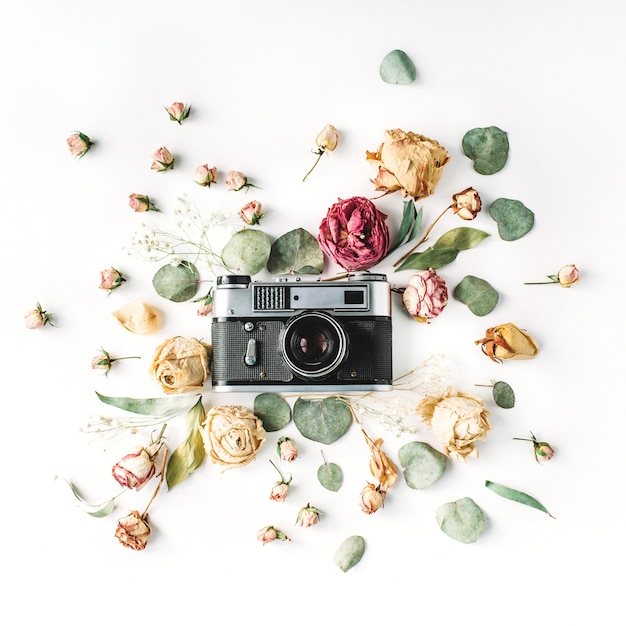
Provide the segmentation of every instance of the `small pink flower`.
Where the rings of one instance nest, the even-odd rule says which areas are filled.
[[[132,359],[141,357],[130,356],[128,357],[120,357],[112,358],[108,352],[101,347],[101,353],[92,358],[92,369],[97,371],[101,371],[107,376],[112,367],[113,363],[119,360]]]
[[[175,102],[168,107],[165,107],[171,121],[175,121],[179,124],[189,116],[190,112],[191,106],[180,102]]]
[[[283,541],[291,541],[289,537],[283,532],[271,525],[261,528],[257,533],[257,539],[264,544],[266,544],[276,540]]]
[[[166,147],[160,147],[152,156],[153,161],[151,165],[151,169],[159,172],[163,172],[174,168],[174,157]]]
[[[262,210],[262,204],[256,200],[246,204],[239,212],[239,215],[244,222],[249,225],[255,225],[259,223],[264,214]]]
[[[111,268],[100,271],[100,284],[99,288],[103,290],[107,290],[109,293],[121,286],[122,283],[126,281],[122,274],[115,268],[111,267]]]
[[[296,521],[296,525],[306,528],[315,525],[319,522],[320,512],[319,510],[307,503],[306,507],[302,507],[298,513]]]
[[[452,196],[453,204],[451,205],[454,213],[464,220],[473,220],[481,210],[481,199],[477,191],[474,188],[470,187]]]
[[[276,502],[284,502],[288,496],[289,488],[289,483],[281,481],[277,481],[274,485],[271,490],[269,499]]]
[[[417,272],[410,278],[407,286],[402,292],[402,297],[403,305],[412,317],[417,321],[429,323],[429,320],[438,316],[446,306],[448,302],[448,291],[444,280],[434,270],[430,269]]]
[[[361,510],[367,514],[371,514],[383,507],[386,494],[385,491],[371,483],[368,483],[361,493],[360,498]]]
[[[207,294],[192,301],[195,303],[196,301],[201,303],[197,310],[197,315],[203,317],[208,315],[212,312],[213,308],[213,296],[212,298],[213,289],[211,288]]]
[[[538,440],[531,431],[531,438],[519,438],[515,437],[512,439],[517,440],[528,441],[533,444],[533,453],[537,462],[544,461],[546,462],[551,460],[556,452],[548,442]]]
[[[54,327],[50,319],[55,315],[43,310],[39,302],[36,303],[36,308],[30,310],[25,313],[24,318],[26,328],[31,329],[37,329],[49,324]]]
[[[217,175],[217,168],[215,167],[209,168],[207,163],[199,166],[195,169],[194,176],[194,182],[199,185],[206,187],[210,187],[211,184],[216,183]]]
[[[277,451],[281,459],[288,462],[294,462],[298,457],[298,450],[296,445],[294,441],[288,437],[280,437],[277,443]]]
[[[136,212],[157,211],[158,213],[159,210],[152,202],[149,196],[142,194],[132,193],[129,197],[129,206]]]
[[[569,287],[579,282],[579,272],[575,265],[571,264],[567,265],[560,269],[557,275],[557,280],[562,287]]]
[[[339,138],[338,132],[334,126],[330,124],[326,124],[322,130],[317,136],[315,141],[317,150],[312,151],[318,156],[314,164],[304,177],[302,182],[306,181],[307,178],[315,168],[319,162],[323,154],[334,151],[338,144]]]
[[[229,171],[225,180],[225,184],[230,190],[235,191],[239,191],[245,188],[252,187],[256,187],[256,186],[248,182],[248,178],[238,171],[231,170]]]
[[[151,533],[151,529],[148,523],[147,515],[143,516],[137,511],[131,511],[127,516],[119,520],[115,535],[123,546],[136,550],[142,550],[146,547],[148,538]]]
[[[112,467],[112,474],[115,480],[123,487],[130,489],[134,489],[138,491],[143,488],[156,473],[155,459],[161,446],[161,443],[155,443],[146,448],[139,446],[125,456]]]
[[[76,157],[81,158],[89,151],[94,144],[89,137],[81,132],[75,132],[67,138],[67,144],[71,154]]]

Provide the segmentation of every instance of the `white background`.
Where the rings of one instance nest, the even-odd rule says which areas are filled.
[[[478,1],[239,2],[26,0],[4,5],[0,33],[0,172],[2,292],[3,539],[1,608],[4,624],[56,619],[68,624],[128,622],[190,623],[278,621],[312,624],[395,622],[514,624],[551,621],[615,622],[623,585],[623,337],[620,268],[623,263],[624,69],[623,8],[618,0]],[[64,475],[93,503],[118,493],[109,469],[130,444],[126,439],[93,440],[79,430],[88,415],[104,411],[94,392],[150,398],[161,393],[146,371],[155,347],[172,334],[209,338],[210,319],[196,316],[194,303],[174,304],[160,298],[149,283],[157,266],[127,256],[123,249],[144,217],[127,207],[130,192],[149,193],[164,212],[147,217],[167,228],[178,196],[186,193],[203,211],[238,210],[247,200],[260,199],[268,213],[261,226],[274,238],[297,226],[315,232],[328,207],[340,197],[375,196],[364,151],[377,149],[387,128],[410,130],[437,139],[452,156],[435,194],[422,202],[427,225],[449,204],[451,195],[471,185],[478,189],[486,208],[498,196],[519,199],[536,214],[535,228],[520,241],[504,243],[485,209],[472,224],[492,236],[440,271],[451,289],[468,273],[485,278],[501,293],[500,304],[483,319],[452,298],[444,314],[429,325],[414,323],[394,299],[394,366],[398,375],[435,353],[446,354],[451,385],[485,399],[493,427],[476,460],[451,464],[441,481],[421,492],[408,489],[402,476],[389,493],[384,509],[369,517],[359,510],[358,496],[369,477],[367,449],[357,428],[329,447],[302,438],[293,425],[269,437],[253,465],[224,474],[208,463],[170,493],[164,488],[150,510],[154,533],[143,553],[122,548],[113,535],[117,517],[145,504],[153,487],[124,495],[112,517],[96,520],[81,512],[53,476]],[[507,131],[512,150],[505,169],[492,177],[476,174],[459,146],[466,130],[492,124]],[[541,348],[536,360],[494,364],[474,344],[489,326],[511,321],[530,331]],[[438,529],[433,513],[441,503],[472,496],[488,517],[486,533],[471,546],[455,542]],[[137,338],[116,324],[110,312],[138,297],[159,309],[162,325],[156,334]],[[267,500],[277,474],[270,464],[278,435],[294,437],[301,458],[282,470],[293,475],[292,491],[284,505]],[[408,53],[418,69],[418,79],[409,86],[388,86],[377,75],[381,59],[396,47]],[[331,561],[337,545],[352,533],[364,535],[368,549],[359,566],[344,575]],[[338,127],[340,144],[303,184],[317,133],[328,122]],[[557,519],[497,496],[483,486],[486,478],[533,494]],[[434,441],[427,427],[416,420],[417,433],[398,439],[374,421],[363,424],[372,436],[382,436],[391,459],[407,440]],[[315,477],[322,451],[345,471],[345,484],[337,494],[323,490]],[[570,263],[581,268],[581,283],[568,290],[555,285],[525,286]],[[117,363],[107,379],[90,370],[91,359],[102,345],[115,356],[140,355],[142,359]],[[482,382],[509,381],[517,395],[516,407],[498,410]],[[530,444],[511,440],[532,431],[558,450],[550,464],[536,464]],[[55,316],[58,328],[24,329],[22,315],[38,301]],[[97,144],[81,161],[71,158],[64,141],[75,129],[87,133]],[[245,172],[260,188],[237,194],[226,191],[222,180],[230,168]],[[221,184],[206,190],[191,182],[194,167],[206,162],[219,168]],[[161,175],[149,170],[152,152],[163,144],[176,155],[176,169]],[[375,200],[395,234],[403,205],[399,193]],[[98,288],[100,270],[112,265],[129,279],[108,297]],[[294,525],[297,510],[308,502],[322,510],[321,524],[305,530]],[[283,529],[294,541],[261,546],[254,534],[267,523]],[[180,126],[169,121],[163,107],[178,100],[193,104],[191,117]],[[253,395],[219,396],[206,389],[205,406],[238,402],[252,406]],[[405,284],[411,272],[394,273],[389,262],[379,267],[396,287]],[[433,234],[462,225],[450,213]],[[178,421],[167,432],[173,448],[183,435]],[[325,275],[339,271],[328,262]]]

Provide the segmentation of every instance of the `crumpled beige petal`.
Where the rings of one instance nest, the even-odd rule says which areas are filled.
[[[383,442],[381,438],[373,440],[362,430],[363,434],[369,446],[371,454],[370,463],[370,470],[372,474],[379,482],[383,490],[387,490],[394,485],[397,479],[397,470],[394,464],[381,449]]]
[[[155,332],[158,327],[158,313],[149,305],[141,300],[136,300],[113,312],[113,314],[121,325],[130,332],[140,335],[149,334]]]

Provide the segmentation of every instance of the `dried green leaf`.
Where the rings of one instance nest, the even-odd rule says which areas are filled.
[[[475,246],[490,235],[485,232],[477,229],[466,227],[459,227],[448,231],[441,236],[433,246],[436,249],[444,249],[453,248],[460,251],[469,249]]]
[[[497,494],[503,497],[514,501],[537,509],[547,514],[551,517],[553,517],[545,507],[537,500],[533,497],[525,493],[488,480],[484,482],[486,486]]]
[[[319,481],[322,486],[330,491],[337,492],[341,487],[343,483],[343,473],[340,467],[334,463],[325,463],[318,468],[317,475]]]
[[[304,229],[298,228],[279,237],[272,246],[267,266],[268,271],[272,274],[321,274],[324,266],[324,255],[316,238]]]
[[[359,563],[364,554],[366,545],[363,536],[353,535],[342,542],[342,543],[336,551],[333,558],[334,563],[345,573]]]
[[[426,251],[414,253],[408,256],[403,263],[396,268],[396,271],[401,271],[406,269],[423,270],[440,268],[454,261],[458,255],[459,250],[455,248],[437,248],[437,249],[430,247]]]
[[[98,505],[92,505],[88,503],[83,499],[75,485],[63,477],[56,475],[53,480],[60,480],[69,487],[72,494],[76,500],[76,504],[85,512],[95,518],[102,518],[107,516],[112,513],[115,507],[115,500],[112,498]]]
[[[463,543],[473,543],[483,534],[485,527],[485,518],[482,511],[471,498],[466,497],[459,500],[441,505],[436,511],[436,520],[442,531],[452,538]]]
[[[403,216],[395,243],[390,247],[388,254],[392,252],[400,246],[413,240],[421,228],[421,224],[423,215],[423,208],[416,210],[413,198],[403,202]]]
[[[521,202],[517,200],[502,198],[498,198],[492,202],[489,208],[489,215],[497,222],[498,232],[501,238],[506,241],[511,241],[518,240],[530,231],[534,224],[534,213]]]
[[[342,437],[348,430],[352,422],[352,414],[350,408],[346,402],[334,396],[330,396],[321,400],[308,400],[300,397],[295,402],[293,410],[293,419],[296,426],[303,436],[314,441],[325,444],[330,444]]]
[[[500,408],[513,408],[515,404],[515,395],[513,390],[509,384],[503,381],[499,381],[494,384],[492,391],[494,401]]]
[[[173,302],[182,302],[187,301],[194,297],[198,291],[199,281],[200,277],[196,267],[191,263],[184,260],[175,265],[169,263],[161,267],[154,276],[152,282],[157,294]]]
[[[95,392],[99,399],[104,403],[129,412],[149,416],[161,416],[159,417],[172,416],[178,414],[184,410],[188,410],[194,400],[198,394],[189,394],[159,398],[145,398],[141,399],[126,397],[112,397]]]
[[[422,489],[431,485],[439,479],[443,474],[447,466],[447,460],[445,456],[426,443],[417,441],[405,444],[398,450],[398,459],[404,470],[404,475],[407,485],[413,489]]]
[[[463,278],[453,291],[454,298],[467,305],[471,312],[478,316],[483,316],[492,312],[496,306],[499,300],[499,294],[488,282],[480,278],[469,275]]]
[[[291,419],[291,408],[285,399],[278,395],[273,393],[263,393],[256,396],[254,402],[254,413],[262,421],[264,429],[268,432],[278,431],[287,425]]]
[[[200,431],[200,427],[207,417],[200,397],[196,403],[188,412],[186,418],[186,439],[174,450],[169,459],[166,470],[166,481],[169,489],[180,483],[201,466],[206,458],[206,452]]]
[[[417,74],[416,69],[412,61],[404,51],[396,49],[388,53],[382,60],[379,70],[379,75],[384,82],[390,84],[397,84],[404,85],[412,83],[416,78]]]
[[[236,233],[226,245],[222,251],[221,256],[225,266],[233,272],[249,275],[255,275],[265,267],[270,255],[271,247],[269,239],[263,231],[251,229],[246,229]]]
[[[507,133],[494,126],[483,128],[475,128],[467,132],[462,139],[462,147],[464,154],[474,162],[474,170],[481,174],[490,175],[502,170],[508,158],[509,145]]]

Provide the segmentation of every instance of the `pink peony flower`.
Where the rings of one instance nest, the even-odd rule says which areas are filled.
[[[152,156],[153,161],[150,169],[154,170],[158,172],[163,172],[174,168],[174,157],[166,147],[160,147]]]
[[[429,320],[438,316],[443,310],[448,302],[448,291],[444,280],[434,270],[430,269],[417,272],[410,278],[407,286],[402,293],[402,299],[404,306],[411,316],[418,321],[429,323]]]
[[[329,208],[327,215],[321,223],[318,238],[322,250],[346,271],[358,271],[370,268],[384,258],[389,248],[389,232],[385,221],[387,216],[376,208],[370,200],[364,197],[353,197],[346,200],[340,200]]]
[[[194,182],[199,185],[205,187],[210,187],[211,184],[216,183],[217,175],[217,168],[215,167],[209,168],[208,164],[199,165],[195,170],[194,175]]]

